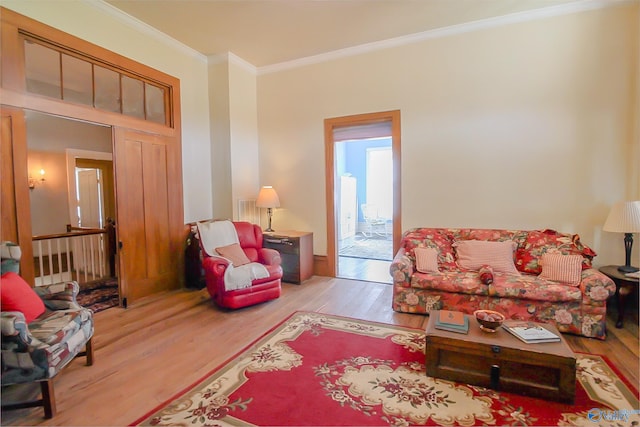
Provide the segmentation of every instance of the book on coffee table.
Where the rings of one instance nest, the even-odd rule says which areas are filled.
[[[469,322],[468,317],[464,315],[464,313],[458,311],[440,310],[434,313],[436,317],[435,328],[464,334],[468,333],[469,327]]]
[[[501,327],[507,331],[523,342],[532,344],[537,343],[557,342],[560,341],[560,337],[542,326],[531,322],[521,321],[505,321]]]

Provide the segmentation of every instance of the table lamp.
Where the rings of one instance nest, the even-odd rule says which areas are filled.
[[[625,273],[635,272],[640,269],[631,266],[631,254],[633,242],[633,233],[640,232],[640,201],[623,201],[613,205],[609,214],[603,227],[603,231],[624,233],[625,259],[625,265],[618,267],[619,271]]]
[[[260,191],[256,203],[256,207],[261,208],[267,208],[268,222],[268,228],[264,231],[269,232],[275,231],[271,228],[272,212],[272,208],[280,207],[280,203],[279,198],[276,192],[272,186],[263,186]]]

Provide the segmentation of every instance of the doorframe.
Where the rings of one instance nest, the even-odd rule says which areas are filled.
[[[335,152],[334,129],[346,127],[372,124],[382,122],[391,122],[392,153],[393,171],[393,224],[392,228],[393,250],[394,255],[399,248],[399,239],[402,231],[401,220],[401,131],[400,110],[360,114],[326,119],[324,123],[325,145],[325,165],[327,220],[327,274],[332,277],[336,277],[337,271],[337,229],[338,213],[335,201],[336,184],[335,169]]]
[[[78,224],[78,218],[76,206],[78,196],[76,190],[76,178],[75,174],[76,162],[77,158],[85,159],[109,161],[113,162],[113,153],[101,152],[79,149],[67,148],[65,151],[67,166],[67,187],[70,219],[72,224]],[[113,127],[111,131],[113,139]]]

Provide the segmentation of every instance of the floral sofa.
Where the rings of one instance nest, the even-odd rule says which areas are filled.
[[[492,309],[505,314],[507,318],[555,323],[559,331],[602,339],[606,336],[606,301],[615,291],[615,284],[591,265],[595,252],[581,243],[578,235],[563,234],[552,230],[522,230],[415,228],[403,233],[401,245],[390,266],[390,272],[393,278],[393,310],[407,313],[428,313],[432,310],[447,309],[471,313],[477,309]],[[463,260],[462,247],[478,245],[475,264],[469,261],[469,254],[465,252]],[[495,247],[509,255],[493,257],[487,254]],[[430,267],[425,260],[424,253],[433,254]],[[424,266],[417,270],[416,253]],[[565,268],[567,264],[577,260],[577,266]],[[574,279],[564,278],[571,269]]]

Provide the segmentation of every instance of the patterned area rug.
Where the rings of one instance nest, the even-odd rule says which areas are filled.
[[[116,277],[103,280],[80,284],[80,290],[77,299],[78,303],[84,307],[90,308],[95,313],[114,307],[119,306],[119,301],[118,282]]]
[[[341,243],[339,251],[339,256],[358,258],[384,260],[393,260],[393,243],[390,236],[386,237],[380,236],[365,237],[357,234],[356,236],[345,240]]]
[[[570,405],[498,392],[488,389],[426,377],[424,358],[425,336],[423,331],[315,313],[300,312],[293,315],[247,349],[198,383],[131,425],[235,426],[239,425],[278,426],[457,425],[517,425],[521,426],[576,425],[634,425],[640,421],[638,395],[600,356],[579,355],[575,405]],[[614,417],[627,417],[619,422],[611,422]]]

